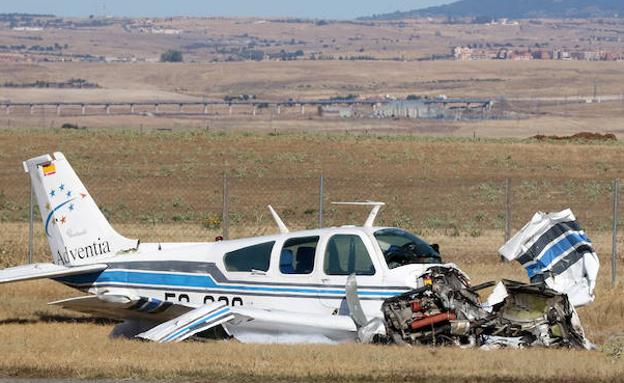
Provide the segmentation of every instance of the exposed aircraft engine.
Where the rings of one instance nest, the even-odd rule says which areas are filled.
[[[505,280],[498,284],[487,302],[482,303],[477,290],[493,286],[492,282],[472,287],[467,276],[456,268],[445,266],[431,267],[419,280],[421,287],[401,295],[387,299],[382,306],[386,327],[386,338],[378,340],[402,344],[422,344],[497,347],[528,347],[532,346],[586,348],[592,347],[586,338],[575,310],[570,304],[566,295],[558,293],[542,284],[534,285]]]

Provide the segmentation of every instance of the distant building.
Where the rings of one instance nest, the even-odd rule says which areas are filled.
[[[29,62],[33,61],[31,60],[24,55],[23,54],[13,53],[0,53],[0,62],[7,63]]]
[[[604,52],[604,54],[602,58],[605,61],[617,61],[622,58],[621,57],[614,53],[610,52]]]
[[[467,47],[455,47],[452,52],[452,54],[456,60],[467,60],[471,59],[472,53],[472,49]]]
[[[39,27],[29,27],[23,26],[25,27],[13,27],[12,30],[15,31],[23,31],[30,32],[39,31],[43,31],[43,28]]]
[[[174,29],[154,28],[151,28],[150,32],[154,34],[176,35],[178,35],[184,32],[182,30]]]
[[[414,101],[399,100],[386,104],[382,105],[376,109],[375,114],[376,117],[385,118],[410,118],[414,119],[418,118],[431,119],[440,119],[445,117],[447,113],[445,109],[435,104],[427,104],[421,101]]]
[[[553,57],[552,52],[545,50],[535,50],[537,51],[532,51],[532,53],[533,59],[540,60],[551,60]]]
[[[329,117],[350,118],[354,116],[354,111],[352,107],[328,106],[318,106],[318,115],[324,117]]]
[[[477,49],[479,50],[472,49],[472,53],[469,59],[472,60],[486,60],[493,59],[494,57],[493,53],[489,51],[482,49]]]
[[[583,58],[584,60],[593,61],[600,61],[602,56],[603,56],[603,52],[597,51],[587,51],[583,52]]]
[[[452,51],[453,57],[457,60],[489,60],[493,59],[504,60],[570,60],[597,61],[616,61],[624,59],[624,57],[620,54],[604,51],[582,51],[580,50],[570,51],[558,49],[550,50],[541,49],[529,50],[516,50],[508,48],[501,48],[497,50],[491,49],[480,49],[457,46]]]
[[[533,58],[532,53],[528,51],[512,51],[508,58],[512,60],[532,60]]]
[[[509,49],[504,48],[499,50],[496,56],[496,59],[504,60],[508,59],[511,52]]]
[[[570,54],[570,52],[561,50],[554,50],[553,53],[553,59],[558,60],[571,60],[572,58]]]

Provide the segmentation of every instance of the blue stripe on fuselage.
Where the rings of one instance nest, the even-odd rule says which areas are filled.
[[[196,288],[219,289],[238,291],[246,291],[276,293],[293,293],[327,295],[345,295],[345,290],[341,289],[307,288],[303,285],[290,287],[281,287],[262,286],[239,284],[222,284],[216,283],[210,275],[184,274],[175,274],[163,272],[141,272],[121,270],[106,270],[102,272],[62,277],[55,280],[76,285],[88,285],[110,283],[115,283],[137,285],[168,286]],[[394,296],[402,293],[405,291],[371,290],[359,290],[358,294],[364,296]]]

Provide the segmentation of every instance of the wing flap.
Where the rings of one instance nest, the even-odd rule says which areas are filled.
[[[0,270],[0,284],[7,283],[39,279],[48,278],[53,278],[101,271],[109,267],[105,264],[97,264],[73,267],[67,267],[49,263],[39,263],[37,264],[24,265]]]
[[[136,336],[138,337],[161,343],[179,342],[184,340],[195,334],[209,329],[234,319],[234,315],[231,309],[221,302],[208,305],[204,305],[189,312],[181,316],[164,323]]]

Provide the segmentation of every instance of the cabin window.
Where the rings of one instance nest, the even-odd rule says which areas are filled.
[[[236,272],[250,272],[255,270],[268,272],[271,254],[275,241],[259,244],[243,248],[226,253],[224,259],[225,267],[227,271]]]
[[[280,272],[283,274],[308,274],[312,273],[314,266],[316,250],[319,239],[319,237],[317,236],[310,237],[292,238],[287,240],[283,246],[280,257]]]
[[[361,275],[375,275],[375,269],[370,257],[369,253],[362,239],[357,235],[334,235],[328,242],[325,254],[324,265],[324,270],[327,275],[348,275],[352,274]]]

